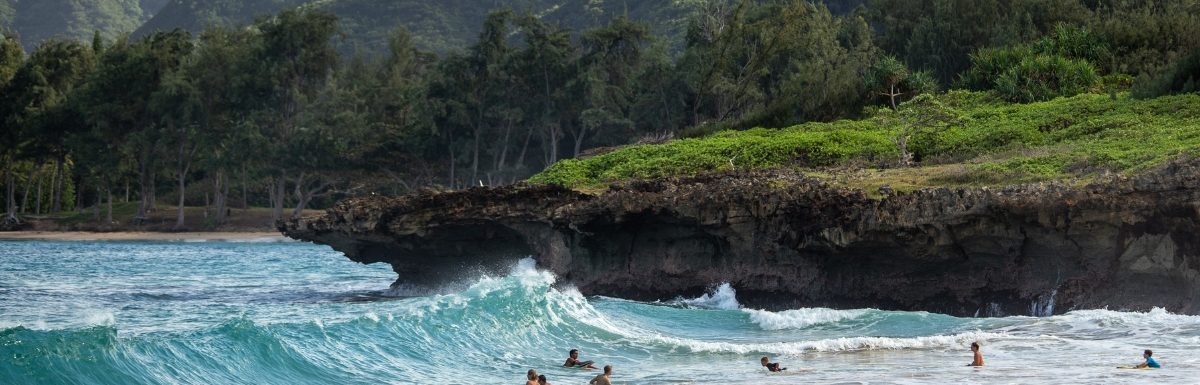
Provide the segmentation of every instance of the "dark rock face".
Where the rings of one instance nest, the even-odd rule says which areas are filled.
[[[860,192],[834,188],[798,174],[780,171],[724,174],[622,183],[596,197],[555,187],[506,187],[392,198],[355,198],[340,203],[323,217],[295,219],[280,226],[292,238],[330,245],[356,262],[390,262],[402,283],[431,284],[451,279],[457,272],[500,269],[518,258],[532,255],[541,265],[584,293],[647,300],[694,296],[721,282],[731,283],[745,306],[772,309],[812,306],[920,310],[966,316],[1043,315],[1087,308],[1145,310],[1155,306],[1186,314],[1200,314],[1200,161],[1180,162],[1136,178],[1120,178],[1079,188],[1053,183],[986,189],[931,189],[872,201]]]

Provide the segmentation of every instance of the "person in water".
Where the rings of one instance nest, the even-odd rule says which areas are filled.
[[[1144,351],[1143,357],[1146,361],[1136,366],[1138,368],[1161,368],[1160,364],[1152,358],[1153,352],[1149,348]]]
[[[540,385],[551,385],[553,384],[549,383],[545,375],[539,375],[537,380],[537,384]]]
[[[539,385],[538,381],[539,379],[539,375],[535,369],[530,369],[527,373],[527,381],[525,385]]]
[[[966,366],[980,367],[984,366],[984,361],[982,355],[980,351],[980,344],[977,342],[973,342],[970,347],[972,351],[974,356],[973,361]]]
[[[768,357],[764,356],[760,360],[761,365],[767,368],[771,372],[779,372],[788,369],[786,368],[782,368],[780,363],[770,363]]]
[[[569,357],[566,361],[563,366],[566,367],[575,367],[591,369],[596,369],[592,361],[581,361],[578,359],[579,355],[579,351],[577,349],[573,349],[569,351]]]
[[[610,378],[613,369],[611,364],[604,367],[604,373],[599,375],[598,375],[589,382],[589,385],[612,385]]]

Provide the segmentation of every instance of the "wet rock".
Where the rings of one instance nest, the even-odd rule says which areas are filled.
[[[436,193],[427,192],[405,197],[369,197],[344,200],[321,216],[292,220],[279,225],[287,236],[329,245],[361,263],[391,263],[400,283],[432,285],[502,268],[527,255],[584,293],[648,300],[697,295],[722,281],[733,285],[743,306],[773,309],[816,306],[930,311],[957,315],[1046,314],[1085,308],[1145,310],[1155,306],[1190,315],[1200,311],[1200,242],[1200,161],[1177,162],[1134,178],[1114,178],[1079,188],[1055,182],[998,188],[932,189],[892,194],[874,201],[860,191],[841,189],[790,171],[757,171],[632,181],[613,185],[598,196],[550,186],[517,186]]]

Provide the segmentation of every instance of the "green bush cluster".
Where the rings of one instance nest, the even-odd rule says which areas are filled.
[[[1135,98],[1151,98],[1166,95],[1200,92],[1200,49],[1180,60],[1156,76],[1145,74],[1139,77],[1132,91]]]
[[[1017,64],[1006,71],[996,79],[995,90],[1007,100],[1024,103],[1048,100],[1062,96],[1072,96],[1086,91],[1097,84],[1100,79],[1094,66],[1085,60],[1071,59],[1053,55],[1038,55],[1022,58]]]
[[[948,128],[923,133],[912,140],[909,147],[925,164],[962,162],[973,173],[972,180],[1000,183],[1091,176],[1105,171],[1120,172],[1143,170],[1182,155],[1200,155],[1200,95],[1177,95],[1142,101],[1125,97],[1115,100],[1103,94],[1087,94],[1028,104],[1007,104],[984,92],[953,91],[938,97],[959,119]],[[680,140],[658,145],[631,146],[591,158],[559,162],[529,180],[533,183],[547,183],[573,187],[587,187],[632,178],[691,175],[734,168],[812,167],[843,166],[854,162],[889,163],[898,153],[892,141],[896,128],[882,126],[879,119],[808,123],[784,129],[757,129],[746,131],[725,131],[706,137]]]
[[[1100,84],[1102,71],[1096,67],[1096,63],[1107,63],[1111,61],[1111,55],[1107,46],[1100,38],[1084,29],[1070,27],[1060,24],[1053,32],[1031,44],[999,48],[984,48],[970,56],[972,67],[961,76],[960,85],[972,90],[994,90],[1006,100],[1025,103],[1048,100],[1063,96],[1073,96],[1087,91]]]

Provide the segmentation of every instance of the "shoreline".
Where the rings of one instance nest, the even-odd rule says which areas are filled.
[[[284,241],[289,239],[278,232],[257,231],[253,232],[129,232],[125,231],[111,232],[55,231],[15,231],[13,232],[0,232],[0,241],[23,240],[74,241],[248,241],[253,240]]]

